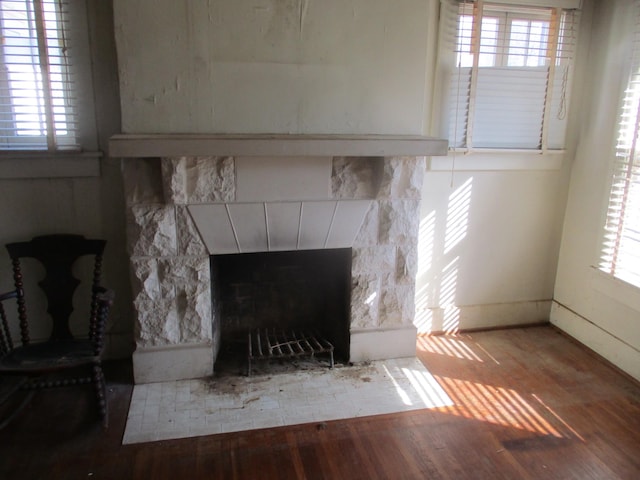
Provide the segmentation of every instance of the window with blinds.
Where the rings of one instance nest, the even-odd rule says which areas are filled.
[[[640,146],[638,142],[640,134],[640,1],[636,0],[634,5],[635,13],[635,28],[629,79],[619,113],[613,175],[605,224],[599,267],[603,271],[640,288]]]
[[[457,2],[457,26],[452,44],[456,58],[450,86],[450,102],[452,109],[449,119],[449,147],[463,149],[480,148],[545,150],[563,148],[567,118],[567,110],[573,54],[577,33],[577,11],[559,8],[513,5],[478,0]]]
[[[1,52],[2,66],[0,73],[0,150],[43,150],[53,152],[60,150],[74,150],[79,148],[77,140],[78,122],[76,116],[74,89],[74,80],[70,66],[70,47],[67,43],[67,2],[62,0],[0,0],[0,25],[2,36]]]

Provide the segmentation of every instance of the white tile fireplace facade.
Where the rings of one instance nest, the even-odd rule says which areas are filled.
[[[359,361],[413,356],[415,352],[414,302],[420,206],[426,155],[443,155],[447,142],[425,138],[350,139],[330,137],[324,139],[284,137],[260,138],[169,138],[142,138],[124,135],[112,138],[110,155],[123,158],[128,224],[127,232],[136,316],[136,350],[134,354],[135,383],[142,383],[211,376],[219,346],[220,330],[211,295],[210,256],[218,254],[352,247],[352,283],[350,317],[350,361]]]

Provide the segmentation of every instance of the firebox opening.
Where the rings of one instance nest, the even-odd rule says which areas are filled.
[[[350,345],[351,248],[336,249],[288,251],[217,255],[211,257],[212,287],[212,297],[214,304],[214,318],[218,318],[221,342],[214,369],[218,373],[223,369],[232,368],[246,373],[248,333],[260,329],[272,329],[306,331],[314,331],[334,345],[334,359],[338,362],[349,362]]]

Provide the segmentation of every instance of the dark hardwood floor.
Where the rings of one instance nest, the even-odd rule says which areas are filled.
[[[640,479],[640,386],[550,326],[463,334],[455,337],[425,337],[418,340],[418,355],[451,399],[450,406],[435,409],[323,423],[125,446],[121,444],[132,387],[129,363],[110,363],[107,373],[109,388],[110,426],[105,433],[95,415],[90,389],[61,389],[38,393],[24,412],[0,433],[0,478],[85,479],[174,479],[178,478],[249,479],[403,479]]]

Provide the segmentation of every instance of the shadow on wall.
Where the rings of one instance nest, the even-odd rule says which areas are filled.
[[[442,211],[432,210],[421,218],[419,234],[417,284],[420,286],[416,293],[416,313],[414,323],[419,333],[442,332],[451,333],[457,331],[460,323],[460,309],[456,305],[456,291],[461,248],[467,235],[473,180],[472,176],[449,195],[446,212]],[[435,270],[440,264],[445,267]]]

